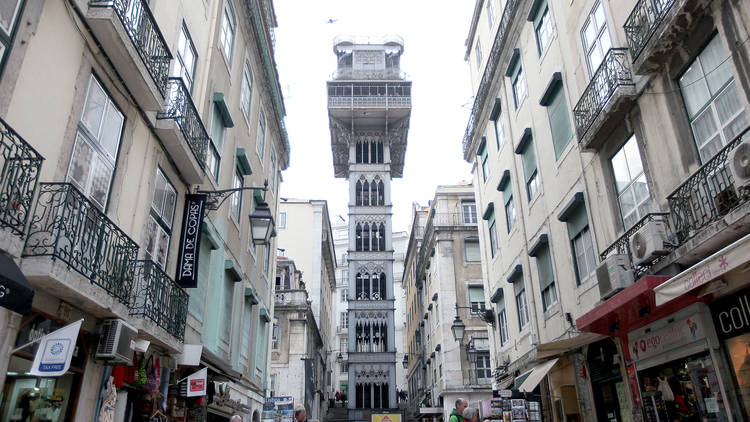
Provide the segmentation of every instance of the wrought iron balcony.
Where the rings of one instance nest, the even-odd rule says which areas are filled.
[[[182,341],[184,337],[188,303],[188,294],[181,288],[152,260],[136,261],[135,268],[135,280],[130,315],[150,320],[158,326],[162,328],[178,340]]]
[[[406,108],[411,107],[411,82],[393,82],[389,83],[381,82],[328,82],[328,108],[342,108],[363,107]]]
[[[4,121],[0,118],[0,227],[6,227],[16,234],[23,235],[28,218],[31,212],[32,200],[36,188],[43,159],[39,153],[33,148]]]
[[[650,221],[660,221],[665,222],[669,228],[669,221],[670,213],[660,212],[656,212],[647,214],[639,220],[600,254],[600,260],[603,261],[612,254],[626,254],[632,258],[630,247],[630,240],[633,235]],[[641,276],[648,273],[653,265],[659,262],[663,258],[659,258],[646,266],[634,266],[634,272],[637,280]]]
[[[747,127],[736,137],[704,164],[667,197],[672,217],[674,231],[677,236],[677,242],[681,244],[692,238],[710,224],[722,218],[738,206],[747,202],[750,198],[750,192],[746,189],[737,186],[730,170],[727,166],[728,153],[743,141],[750,140],[750,127]]]
[[[70,183],[40,183],[39,194],[30,223],[23,255],[28,257],[39,256],[48,256],[55,260],[59,260],[117,299],[122,304],[129,305],[138,249],[138,245],[95,205]]]
[[[599,146],[596,140],[598,134],[607,132],[607,125],[615,120],[619,122],[618,113],[624,100],[635,98],[635,88],[630,61],[626,48],[612,48],[607,53],[574,108],[576,131],[579,141],[584,149],[595,148]]]
[[[148,5],[147,0],[89,0],[89,7],[86,16],[95,35],[133,93],[140,105],[148,110],[158,111],[167,92],[167,82],[169,67],[172,57],[166,42]],[[139,60],[154,85],[150,86],[141,74],[143,70],[137,65]],[[158,91],[158,97],[153,97],[152,89]],[[130,42],[126,43],[125,38]]]
[[[624,25],[625,35],[634,65],[634,69],[637,74],[647,73],[658,70],[662,64],[668,61],[681,37],[675,35],[688,33],[700,19],[710,1],[706,0],[639,0],[628,17]]]
[[[202,180],[210,138],[193,101],[189,91],[181,78],[169,78],[167,104],[165,108],[157,114],[156,130],[158,134],[172,158],[188,179],[189,183],[200,183]]]

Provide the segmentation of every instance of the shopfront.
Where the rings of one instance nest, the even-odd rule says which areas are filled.
[[[594,401],[595,412],[598,421],[607,422],[632,422],[632,409],[630,404],[628,387],[623,379],[620,366],[621,358],[614,339],[606,338],[589,346],[586,355],[586,359]]]
[[[714,421],[721,422],[729,420],[729,406],[722,376],[723,361],[707,307],[701,303],[697,303],[627,334],[627,346],[636,371],[637,388],[642,403],[645,421]]]
[[[31,375],[30,371],[38,343],[21,349],[11,355],[5,384],[0,405],[0,422],[59,422],[75,420],[75,408],[77,403],[86,363],[86,354],[87,346],[83,336],[79,334],[69,370],[61,377],[39,377]],[[29,316],[25,317],[21,324],[15,346],[19,347],[63,327],[66,323],[52,319],[38,312],[32,312]]]

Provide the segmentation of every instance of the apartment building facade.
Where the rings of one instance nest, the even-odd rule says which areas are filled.
[[[274,238],[252,240],[249,216],[265,206],[270,218],[276,217],[280,172],[289,165],[289,145],[283,122],[284,108],[273,58],[273,29],[276,25],[272,1],[79,1],[39,2],[15,0],[4,6],[0,41],[0,87],[2,211],[0,243],[4,264],[20,269],[9,273],[28,280],[34,298],[22,315],[2,309],[2,337],[7,339],[2,350],[3,418],[58,415],[67,420],[97,420],[108,376],[113,373],[117,392],[117,419],[134,406],[147,413],[165,404],[173,416],[191,414],[195,420],[226,420],[235,413],[247,420],[259,420],[265,394],[276,254]],[[71,369],[59,378],[32,377],[28,372],[36,346],[19,347],[78,319],[83,320]],[[190,285],[175,283],[182,228],[200,220],[182,217],[187,196],[199,190],[206,191],[203,225],[189,225],[201,232]],[[122,374],[130,369],[135,357],[139,364],[161,378],[160,398],[152,401],[143,389]],[[194,398],[168,386],[202,368],[207,368],[205,382],[216,394]],[[107,341],[116,330],[123,346],[108,350]],[[263,188],[267,179],[267,190],[216,191],[246,187]],[[35,400],[35,410],[23,406],[28,400]],[[125,339],[138,340],[135,352]]]
[[[748,4],[729,1],[585,1],[568,5],[545,1],[476,1],[465,53],[476,96],[463,141],[464,160],[473,163],[478,206],[486,291],[498,321],[492,337],[497,389],[516,389],[541,396],[545,420],[651,420],[689,417],[740,420],[747,418],[738,359],[744,358],[744,330],[714,328],[723,298],[741,294],[746,286],[736,276],[734,264],[721,265],[728,254],[741,250],[747,229],[741,222],[747,213],[742,160],[748,124]],[[700,390],[700,380],[710,380],[710,388]],[[718,270],[708,265],[718,259]]]
[[[421,306],[421,312],[414,318],[407,318],[408,333],[415,332],[410,343],[408,364],[422,365],[409,372],[410,397],[408,410],[410,416],[447,420],[458,397],[464,398],[474,405],[479,401],[491,397],[492,377],[493,369],[490,364],[490,348],[477,225],[477,215],[474,197],[474,188],[469,184],[437,187],[434,198],[426,211],[422,243],[409,258],[415,260],[413,276],[407,288],[408,294],[412,298],[408,312],[412,313]],[[452,327],[459,319],[463,325],[462,337],[455,338]],[[420,214],[415,207],[415,227],[419,227]],[[419,295],[416,301],[413,295]]]

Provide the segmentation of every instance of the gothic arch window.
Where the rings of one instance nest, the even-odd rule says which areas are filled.
[[[381,206],[385,205],[384,198],[384,184],[382,180],[377,181],[377,190],[378,194],[377,199],[377,205]]]
[[[362,228],[362,251],[371,251],[371,247],[370,240],[371,236],[370,229],[370,224],[365,222]]]
[[[379,249],[377,250],[384,251],[385,251],[385,227],[384,223],[381,222],[379,226],[378,232],[379,234]]]
[[[386,284],[386,277],[385,273],[380,273],[379,279],[380,285],[380,291],[381,299],[386,299],[387,297]]]
[[[358,163],[362,163],[362,144],[361,142],[357,142],[356,145],[356,149],[355,162]]]
[[[370,277],[369,273],[358,272],[356,276],[356,300],[366,300],[369,295],[369,289],[368,285],[370,281]]]
[[[367,206],[374,204],[371,202],[370,193],[370,184],[366,179],[362,185],[362,204],[360,205]]]
[[[357,206],[361,206],[362,204],[363,188],[361,180],[356,182],[355,193],[355,205]]]
[[[363,251],[363,238],[362,227],[360,223],[357,223],[355,230],[355,247],[356,251]]]
[[[377,154],[378,159],[378,163],[382,164],[384,161],[383,143],[382,142],[378,142],[377,144],[378,156]]]
[[[370,150],[369,146],[367,142],[364,142],[363,149],[362,147],[363,152],[362,157],[362,163],[370,163]]]

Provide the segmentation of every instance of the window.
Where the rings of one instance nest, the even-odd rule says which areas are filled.
[[[463,220],[464,224],[477,224],[477,217],[476,206],[474,201],[461,201]]]
[[[527,89],[526,80],[519,58],[514,71],[513,70],[511,81],[512,79],[512,84],[514,105],[517,110],[527,95]]]
[[[344,290],[343,288],[341,293],[342,299],[340,299],[344,302],[348,301],[348,289],[345,288]],[[348,281],[342,276],[344,282]]]
[[[272,374],[271,376],[270,374],[270,388],[269,397],[273,397],[277,395],[275,393],[276,387],[276,380],[277,376],[276,374]]]
[[[504,202],[506,225],[507,233],[510,233],[516,222],[517,217],[516,215],[516,211],[513,200],[512,187],[509,179],[505,184],[502,189]]]
[[[271,147],[270,158],[270,168],[268,177],[269,181],[269,190],[274,196],[276,193],[277,166],[277,158],[275,150]]]
[[[650,210],[650,194],[635,135],[632,135],[624,145],[614,155],[611,160],[620,211],[625,230],[631,227]]]
[[[488,23],[488,26],[491,32],[493,26],[496,19],[496,10],[494,2],[494,0],[488,0],[487,3],[486,7]]]
[[[244,301],[243,316],[243,322],[242,320],[243,327],[242,331],[241,336],[240,359],[242,363],[242,367],[245,368],[247,365],[249,355],[250,345],[250,337],[251,327],[250,325],[252,320],[251,316],[252,312],[252,304],[248,301]]]
[[[565,148],[569,143],[573,136],[572,129],[568,113],[568,107],[565,96],[564,90],[562,84],[558,84],[547,105],[547,111],[551,130],[554,149],[556,159],[560,157]]]
[[[261,377],[265,370],[266,364],[267,342],[268,341],[267,334],[267,323],[259,319],[256,337],[256,352],[255,361],[256,373],[260,373]]]
[[[198,273],[197,288],[189,289],[190,294],[190,298],[188,302],[188,310],[190,314],[196,318],[199,322],[203,322],[203,317],[205,310],[205,305],[208,287],[208,283],[211,282],[210,277],[210,268],[212,251],[210,243],[206,240],[203,240],[200,245],[199,262]]]
[[[348,312],[341,312],[340,317],[340,324],[342,329],[344,329],[348,328]]]
[[[501,347],[505,345],[509,340],[508,324],[506,311],[504,301],[502,298],[498,305],[498,321],[499,339]]]
[[[490,168],[488,164],[488,154],[486,144],[486,140],[483,136],[479,154],[481,162],[482,181],[486,183],[490,175]]]
[[[249,62],[246,61],[245,63],[242,82],[241,89],[241,105],[244,112],[244,115],[247,120],[248,126],[251,120],[250,115],[252,96],[253,90],[253,77],[251,68]]]
[[[587,20],[584,25],[581,35],[584,49],[586,53],[587,63],[589,74],[593,76],[600,65],[607,52],[611,47],[611,40],[608,32],[606,19],[603,6],[603,2],[598,1],[594,6]]]
[[[555,287],[555,281],[553,267],[551,257],[551,250],[548,243],[547,245],[541,247],[535,256],[539,279],[540,286],[540,290],[542,293],[542,300],[543,310],[546,312],[553,305],[557,303],[557,295]]]
[[[343,353],[347,353],[348,351],[348,339],[345,337],[340,339],[340,352]]]
[[[111,181],[116,163],[124,121],[124,117],[92,73],[89,78],[86,95],[81,116],[75,136],[75,143],[67,174],[67,180],[73,184],[100,209],[104,210],[107,202]]]
[[[490,361],[489,342],[487,338],[475,338],[471,340],[476,351],[476,358],[475,367],[477,380],[483,383],[488,382],[492,375],[492,369]]]
[[[482,64],[483,59],[482,54],[481,44],[479,39],[477,39],[475,46],[475,53],[476,63],[477,69],[480,69]]]
[[[189,93],[192,89],[195,73],[195,67],[197,60],[197,54],[194,45],[184,22],[183,22],[178,39],[176,52],[174,64],[171,76],[176,77],[181,77]]]
[[[265,254],[263,264],[263,270],[267,276],[270,270],[272,244],[267,244],[264,246]]]
[[[0,8],[0,73],[4,67],[4,63],[10,51],[11,43],[23,5],[26,2],[22,0],[11,0],[7,1],[4,1],[2,6]]]
[[[530,201],[535,198],[539,190],[538,174],[533,141],[529,141],[522,154],[522,161],[526,184],[527,198]]]
[[[715,155],[719,150],[736,136],[750,123],[744,108],[744,103],[734,81],[728,54],[719,36],[715,35],[680,78],[679,83],[696,145],[703,163]]]
[[[274,323],[272,329],[272,348],[273,350],[277,350],[279,349],[278,338],[279,331],[279,327],[278,323]]]
[[[231,204],[231,214],[236,222],[240,222],[241,209],[242,203],[242,191],[237,191],[232,193]],[[243,176],[239,169],[235,169],[235,171],[233,175],[232,186],[235,189],[241,188],[243,185]]]
[[[489,222],[488,228],[491,257],[495,258],[495,254],[499,251],[499,244],[495,219],[494,216],[494,211]]]
[[[469,237],[464,240],[465,254],[465,258],[466,262],[479,262],[481,258],[480,252],[479,239],[476,237]]]
[[[493,122],[496,138],[496,143],[498,151],[500,150],[502,146],[505,142],[505,128],[504,121],[501,115],[494,119]]]
[[[215,279],[222,284],[219,286],[222,292],[220,309],[219,322],[220,327],[219,334],[219,339],[226,344],[230,344],[231,323],[232,319],[233,303],[235,284],[230,278],[226,276]]]
[[[486,309],[484,298],[484,294],[483,287],[479,286],[470,286],[468,289],[469,300],[472,314],[479,314],[483,313]]]
[[[280,212],[279,215],[279,229],[285,229],[286,227],[287,212]]]
[[[520,285],[516,292],[516,304],[518,316],[519,327],[519,331],[523,330],[527,326],[529,322],[529,317],[525,289],[523,286],[523,280],[517,280],[516,283]]]
[[[206,167],[211,175],[213,176],[214,180],[218,182],[222,148],[225,128],[218,105],[214,104],[213,108],[211,126],[211,142],[209,142],[209,148],[206,157]]]
[[[591,233],[589,229],[586,208],[580,205],[573,215],[566,221],[572,248],[576,274],[577,285],[580,285],[581,281],[594,272],[596,268],[596,260]]]
[[[541,56],[550,44],[555,34],[555,26],[546,0],[544,0],[542,4],[538,7],[536,15],[534,19],[534,25],[537,43],[538,54]]]
[[[264,156],[265,143],[266,121],[264,112],[261,108],[259,115],[259,123],[257,136],[256,143],[256,150],[261,160]]]
[[[158,264],[162,269],[166,269],[166,264],[171,234],[177,194],[175,189],[171,183],[166,178],[161,170],[157,168],[155,178],[154,190],[151,203],[149,220],[147,224],[147,236],[145,252],[146,258],[151,260]]]
[[[231,0],[227,0],[224,5],[219,39],[222,52],[229,63],[232,61],[232,55],[235,32],[235,17],[234,12],[229,2]]]

